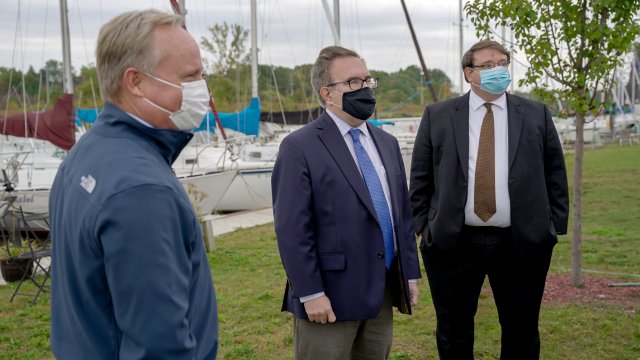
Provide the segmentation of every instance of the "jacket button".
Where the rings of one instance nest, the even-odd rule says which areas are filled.
[[[380,251],[377,253],[377,257],[380,259],[384,258],[385,254],[384,255],[384,251]]]

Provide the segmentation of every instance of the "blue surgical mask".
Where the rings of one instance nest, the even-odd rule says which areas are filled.
[[[480,83],[479,88],[489,93],[498,95],[504,93],[511,82],[510,75],[507,68],[502,66],[497,66],[493,68],[479,72],[480,76]]]

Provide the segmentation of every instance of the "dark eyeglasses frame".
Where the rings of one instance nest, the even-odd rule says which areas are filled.
[[[359,79],[359,78],[343,81],[337,82],[330,84],[326,85],[326,87],[330,87],[339,84],[343,83],[347,83],[350,89],[353,90],[358,90],[364,87],[366,83],[369,88],[373,89],[377,87],[378,83],[378,78],[370,77],[371,78],[363,79]]]

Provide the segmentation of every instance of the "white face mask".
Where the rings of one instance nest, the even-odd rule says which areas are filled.
[[[172,112],[154,103],[146,98],[143,98],[146,102],[158,109],[168,114],[172,121],[179,130],[188,131],[192,131],[200,126],[208,110],[209,100],[209,94],[205,79],[188,82],[183,82],[180,86],[154,76],[143,72],[146,75],[158,81],[170,86],[177,88],[182,89],[182,100],[181,107],[177,112]]]

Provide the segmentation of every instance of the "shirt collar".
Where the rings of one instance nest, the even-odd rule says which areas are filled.
[[[325,110],[332,119],[338,128],[343,138],[353,127],[348,124],[343,120],[326,108]],[[363,123],[356,128],[360,130],[365,137],[369,137],[369,133],[366,122],[365,120]]]
[[[127,114],[140,123],[150,128],[155,128],[152,125],[145,121],[135,115],[131,113],[127,112]]]
[[[473,91],[470,91],[469,106],[475,111],[482,107],[487,102],[484,100]],[[494,105],[498,107],[502,110],[506,109],[506,93],[503,93],[499,98],[490,102]]]

